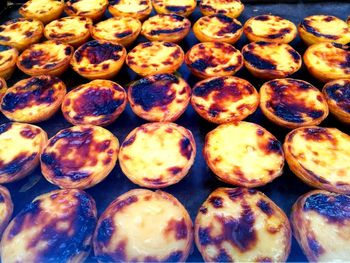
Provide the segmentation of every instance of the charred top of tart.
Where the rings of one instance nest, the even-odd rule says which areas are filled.
[[[165,107],[173,102],[176,98],[177,93],[176,89],[171,88],[173,84],[178,84],[181,82],[177,76],[170,74],[158,74],[145,78],[141,79],[133,83],[129,86],[130,92],[130,97],[134,103],[141,106],[144,111],[149,111],[156,107]],[[185,88],[185,92],[187,92]]]
[[[125,53],[125,49],[122,45],[118,44],[113,44],[108,42],[104,42],[93,40],[83,45],[76,50],[74,54],[74,58],[77,63],[82,62],[83,58],[86,58],[90,64],[100,64],[108,60],[112,60],[117,61],[121,58],[123,53]]]
[[[306,31],[307,33],[311,34],[316,37],[326,39],[332,42],[338,42],[342,38],[347,38],[350,42],[350,30],[347,24],[342,20],[334,16],[324,15],[315,15],[304,18],[300,23],[299,27]]]
[[[202,13],[209,14],[216,14],[216,13],[220,14],[224,14],[234,18],[238,17],[244,9],[244,5],[242,4],[240,0],[202,0],[200,3],[200,8],[202,12]]]
[[[30,0],[25,3],[20,7],[19,12],[21,14],[36,14],[43,15],[59,8],[63,8],[64,4],[62,0],[47,0],[49,1],[41,0]]]
[[[68,93],[65,98],[62,104],[62,110],[65,116],[73,120],[73,123],[80,124],[91,122],[90,124],[99,125],[108,121],[121,111],[120,108],[125,106],[126,102],[126,92],[119,84],[106,80],[95,80],[85,84],[81,85]]]
[[[192,99],[192,103],[196,110],[201,111],[199,112],[205,111],[210,117],[215,118],[232,120],[233,119],[240,120],[242,115],[246,116],[257,108],[259,96],[255,89],[248,81],[234,77],[229,76],[225,77],[216,77],[201,81],[193,87]]]
[[[184,55],[183,51],[180,46],[170,42],[155,41],[153,42],[145,42],[138,45],[129,52],[127,56],[126,61],[127,65],[134,70],[139,74],[143,75],[147,75],[161,73],[169,73],[173,72],[180,67],[183,61]]]
[[[258,70],[265,70],[272,71],[276,70],[287,71],[295,71],[299,69],[301,65],[301,58],[300,54],[287,44],[279,43],[267,42],[259,41],[247,45],[242,49],[242,53],[246,63],[248,63],[253,67]]]
[[[173,13],[181,15],[188,15],[193,12],[197,4],[197,0],[152,0],[152,3],[157,12],[162,13],[168,14],[169,13]]]
[[[192,133],[188,130],[176,124],[167,122],[156,122],[143,125],[133,130],[126,138],[122,144],[119,156],[121,168],[131,181],[140,185],[155,188],[164,187],[175,183],[182,179],[187,173],[193,163],[196,152],[196,145]]]
[[[65,9],[67,13],[78,15],[83,15],[81,16],[88,15],[94,12],[98,12],[104,9],[108,4],[108,0],[70,0],[65,2]]]
[[[10,46],[0,44],[0,69],[4,69],[4,70],[9,67],[13,66],[17,59],[18,55],[18,51],[14,48]]]
[[[230,75],[234,72],[238,71],[243,65],[243,58],[241,53],[235,48],[231,45],[226,43],[214,42],[207,42],[203,43],[200,43],[194,46],[186,53],[185,60],[187,66],[194,71],[204,75],[210,75],[214,76],[218,74],[223,74]]]
[[[187,258],[192,242],[192,222],[186,210],[176,198],[166,193],[159,190],[155,192],[143,189],[134,189],[120,196],[113,201],[102,214],[98,222],[93,241],[94,245],[94,251],[99,261],[138,261],[143,262],[147,261],[158,262],[178,262],[183,261]],[[157,225],[154,224],[154,220],[157,220]],[[140,219],[142,223],[137,223]],[[161,251],[157,248],[161,246]],[[122,228],[118,227],[123,224]]]
[[[65,188],[75,188],[79,187],[84,188],[90,187],[97,183],[106,177],[109,171],[105,174],[105,166],[111,166],[113,169],[119,147],[119,144],[116,138],[107,130],[98,126],[86,125],[81,126],[75,126],[62,130],[50,139],[47,146],[42,153],[41,158],[42,169],[45,177],[49,180]]]
[[[248,187],[252,187],[266,184],[282,174],[284,163],[284,156],[281,143],[272,134],[262,127],[254,123],[242,121],[234,123],[222,124],[215,129],[208,133],[205,139],[204,154],[206,162],[215,174],[222,180],[229,183]],[[254,161],[254,168],[250,165]],[[232,140],[232,138],[237,138],[237,140]]]
[[[19,57],[18,61],[18,65],[28,70],[35,69],[41,69],[52,70],[58,67],[62,66],[62,64],[69,60],[72,55],[74,50],[72,46],[65,44],[57,42],[51,41],[47,41],[49,42],[40,43],[32,45],[22,53]]]
[[[41,195],[25,206],[9,224],[3,236],[2,249],[2,259],[10,259],[16,249],[16,254],[20,256],[22,260],[47,261],[58,261],[62,260],[67,261],[72,260],[77,257],[77,253],[88,253],[90,249],[90,242],[97,220],[97,214],[95,202],[89,195],[80,190],[73,189],[71,190],[57,190]]]
[[[42,23],[40,21],[33,19],[18,18],[7,21],[1,25],[0,26],[0,41],[7,43],[8,43],[25,40],[25,39],[29,39],[35,34],[42,33],[43,27]]]
[[[335,128],[327,128],[312,126],[310,127],[298,128],[289,133],[286,137],[284,145],[284,149],[290,157],[288,163],[292,163],[295,167],[296,164],[303,176],[302,179],[307,182],[325,190],[342,193],[350,193],[350,184],[348,179],[350,158],[349,152],[350,146],[350,136]]]
[[[261,101],[266,109],[277,117],[287,122],[296,123],[301,123],[311,121],[323,117],[328,114],[328,109],[325,98],[319,90],[307,82],[295,79],[278,79],[267,82],[260,88]]]
[[[287,218],[281,209],[262,193],[253,189],[239,188],[219,188],[210,194],[207,200],[202,204],[197,215],[195,223],[195,236],[196,242],[205,260],[211,262],[255,261],[259,262],[284,261],[288,257],[291,240],[291,229]],[[270,240],[269,248],[263,248],[263,244],[266,240]],[[275,248],[279,248],[277,254]]]
[[[51,105],[61,99],[63,93],[65,95],[66,88],[63,82],[59,78],[52,76],[46,75],[42,75],[33,77],[20,81],[10,88],[9,88],[4,96],[2,101],[1,106],[2,111],[11,112],[39,106],[44,107]]]
[[[182,16],[175,14],[158,14],[153,16],[144,22],[142,26],[142,34],[152,36],[152,37],[157,36],[173,34],[177,34],[181,32],[188,31],[191,26],[191,22],[186,18]]]
[[[334,101],[335,104],[345,112],[349,114],[350,114],[350,79],[347,79],[343,80],[337,80],[326,84],[323,90],[324,93],[328,99]]]
[[[141,29],[141,25],[140,21],[135,18],[131,17],[114,17],[100,22],[95,25],[92,31],[93,37],[104,39],[108,41],[116,41],[124,39],[129,37],[135,34],[138,34]]]
[[[203,33],[210,36],[214,36],[220,38],[225,37],[229,37],[236,34],[236,33],[242,29],[242,27],[241,23],[237,20],[228,16],[218,13],[220,14],[215,14],[208,16],[201,17],[197,22],[202,32]]]
[[[282,42],[287,43],[291,41],[295,36],[297,31],[295,25],[290,21],[278,16],[270,15],[261,15],[250,18],[245,24],[244,27],[244,31],[253,41],[260,40],[275,42]],[[284,41],[282,40],[287,39]]]
[[[348,207],[349,207],[350,197],[349,195],[334,193],[322,190],[314,190],[300,197],[294,205],[293,208],[291,218],[295,235],[299,243],[302,244],[302,247],[309,261],[328,261],[335,257],[341,260],[347,260],[349,253],[343,250],[343,245],[350,243],[343,233],[348,231],[350,224],[350,215]],[[331,241],[329,238],[330,233],[333,233],[333,237]],[[317,230],[322,226],[322,231]]]
[[[151,0],[111,0],[109,3],[112,7],[118,10],[122,13],[124,14],[128,14],[141,13],[152,9],[152,7]]]
[[[86,17],[72,16],[67,16],[69,17],[64,17],[57,20],[52,21],[52,22],[45,26],[45,36],[50,39],[59,40],[73,39],[83,35],[86,35],[89,31],[89,29],[92,25],[92,20]]]
[[[350,53],[349,46],[339,44],[335,43],[321,43],[319,44],[315,44],[309,47],[304,54],[304,59],[306,64],[309,68],[313,68],[318,71],[323,71],[327,72],[330,71],[330,73],[350,75]]]
[[[0,178],[1,182],[10,182],[16,179],[16,176],[24,170],[22,169],[28,169],[32,168],[33,163],[39,154],[44,143],[45,136],[43,137],[44,132],[38,127],[30,124],[14,123],[11,122],[0,125],[0,140],[2,147],[0,150]],[[18,143],[18,147],[13,147],[14,143]]]

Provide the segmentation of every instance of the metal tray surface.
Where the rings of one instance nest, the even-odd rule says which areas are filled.
[[[202,151],[205,135],[217,126],[204,120],[189,106],[183,115],[175,123],[190,129],[194,135],[197,147],[197,154],[195,162],[188,175],[181,181],[175,185],[163,189],[173,195],[185,206],[193,221],[197,213],[198,209],[210,193],[218,187],[234,187],[218,180],[207,166],[202,155]],[[243,23],[249,18],[256,15],[269,13],[281,16],[298,24],[301,19],[309,15],[318,14],[334,15],[345,20],[350,13],[350,1],[259,1],[245,1],[245,10],[238,19]],[[269,197],[289,215],[293,204],[297,198],[312,189],[292,174],[286,163],[283,175],[265,186],[257,188]],[[32,201],[36,196],[58,188],[45,180],[38,167],[32,174],[17,182],[4,185],[10,190],[14,203],[14,216],[28,203]],[[111,201],[121,194],[138,187],[126,178],[118,164],[105,180],[94,187],[86,190],[96,201],[99,215],[104,211]],[[130,131],[146,122],[135,115],[128,105],[126,109],[116,121],[107,127],[122,142]],[[265,118],[260,109],[245,120],[256,123],[261,125],[271,132],[282,142],[288,131],[275,125]],[[45,130],[50,138],[60,130],[71,126],[63,117],[62,113],[58,112],[49,120],[37,124]],[[60,77],[66,84],[69,90],[88,81],[69,69]],[[132,81],[140,78],[125,65],[114,80],[125,87]],[[295,239],[293,238],[291,253],[288,259],[289,262],[303,262],[307,261]],[[13,18],[19,17],[18,10],[19,6],[15,5],[0,11],[0,23]],[[321,89],[323,84],[311,77],[304,66],[298,72],[290,77],[306,80]],[[321,125],[325,127],[336,127],[346,133],[350,133],[349,126],[345,126],[330,115]],[[244,67],[235,75],[250,81],[258,90],[264,81],[254,78]],[[184,63],[177,72],[192,86],[200,80],[189,72]],[[192,32],[180,43],[185,52],[198,41]],[[8,82],[8,87],[28,76],[17,69],[12,77]],[[193,250],[187,261],[192,262],[202,262],[203,260],[198,250],[193,243]],[[299,53],[303,54],[306,48],[298,36],[291,44]],[[239,49],[249,42],[244,35],[234,46]],[[201,15],[198,8],[189,18],[193,24]],[[140,36],[130,49],[138,43],[147,41],[144,37]],[[9,121],[0,112],[0,124],[4,123]],[[92,252],[86,262],[96,262]],[[107,11],[105,18],[112,17]]]

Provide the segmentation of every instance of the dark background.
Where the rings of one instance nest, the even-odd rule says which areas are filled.
[[[195,138],[197,146],[197,154],[194,165],[187,176],[177,184],[163,189],[168,193],[173,194],[187,209],[194,221],[198,209],[210,193],[218,187],[231,187],[217,180],[206,165],[202,155],[202,151],[205,135],[217,126],[207,122],[199,117],[190,105],[184,114],[175,122],[191,130]],[[334,15],[345,20],[350,13],[350,1],[270,1],[244,1],[245,9],[238,19],[243,24],[249,17],[269,13],[283,17],[292,21],[297,25],[303,17],[318,14]],[[276,179],[271,183],[257,189],[263,192],[281,207],[289,217],[292,205],[299,196],[311,190],[294,175],[290,171],[286,163],[283,175]],[[10,190],[14,203],[14,216],[18,213],[23,207],[37,196],[58,188],[44,179],[38,167],[31,175],[17,182],[5,185]],[[101,214],[111,201],[121,194],[138,187],[129,181],[123,174],[118,164],[104,181],[87,191],[96,201],[99,215]],[[128,105],[127,108],[115,122],[107,127],[122,142],[129,132],[136,127],[147,122],[135,116]],[[268,121],[259,110],[245,120],[258,123],[271,132],[282,142],[288,130],[279,127]],[[71,126],[63,117],[61,112],[57,112],[50,120],[37,124],[45,130],[50,138],[60,130]],[[61,76],[69,91],[80,84],[89,82],[70,69]],[[126,88],[129,82],[139,78],[125,65],[114,80]],[[294,238],[293,237],[292,248],[288,261],[307,261]],[[304,66],[292,77],[308,81],[320,89],[324,86],[310,76]],[[19,16],[17,12],[19,4],[3,10],[0,14],[0,23]],[[259,90],[263,82],[249,74],[244,67],[235,75],[249,81]],[[336,127],[346,133],[350,132],[349,126],[345,126],[330,116],[320,125],[326,127]],[[177,72],[192,86],[199,80],[188,71],[184,63]],[[180,44],[185,52],[192,46],[198,42],[192,31]],[[17,69],[11,79],[7,82],[9,86],[28,76]],[[187,261],[193,262],[204,261],[194,244],[193,250]],[[302,55],[306,48],[298,36],[291,44]],[[249,41],[243,36],[234,46],[240,50]],[[193,24],[201,15],[198,8],[189,18]],[[136,42],[129,50],[138,43],[147,41],[144,37],[139,37]],[[0,113],[0,124],[9,121]],[[87,261],[95,262],[92,254]],[[112,17],[107,11],[105,18]],[[0,0],[2,4],[5,0]]]

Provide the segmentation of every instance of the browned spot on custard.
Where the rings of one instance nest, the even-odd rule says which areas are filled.
[[[266,140],[259,140],[258,143],[259,148],[267,154],[273,154],[282,155],[283,153],[281,143],[275,138],[271,137]]]
[[[40,133],[40,130],[37,128],[32,128],[28,126],[28,127],[25,128],[21,130],[20,135],[24,137],[25,138],[29,139],[33,139],[36,135]]]
[[[239,187],[238,188],[230,189],[225,192],[227,193],[229,198],[234,201],[236,201],[237,198],[242,198],[244,194],[244,189]]]
[[[202,214],[206,214],[208,211],[208,209],[206,207],[202,206],[201,206],[199,210]]]
[[[9,162],[5,163],[1,160],[0,161],[0,176],[7,175],[11,176],[15,175],[23,170],[27,164],[34,160],[34,159],[37,155],[37,153],[33,153],[30,156],[28,152],[21,152],[14,158]]]
[[[236,218],[226,217],[222,215],[216,215],[215,218],[216,221],[221,224],[222,228],[222,233],[214,237],[211,236],[211,227],[200,227],[198,231],[199,241],[202,246],[213,245],[217,247],[221,246],[222,242],[229,242],[233,246],[237,248],[241,253],[243,253],[251,249],[255,244],[257,240],[256,232],[254,228],[255,219],[254,214],[249,205],[243,202],[242,207],[242,211],[240,217]]]
[[[126,207],[138,201],[138,197],[134,195],[132,195],[122,200],[117,200],[114,204],[112,209],[114,213],[116,213],[120,211]]]
[[[217,196],[211,196],[209,200],[209,204],[210,202],[211,204],[214,208],[219,208],[223,207],[223,199],[221,197]]]
[[[122,143],[122,147],[126,147],[134,143],[134,142],[136,138],[136,134],[133,134],[133,135]]]
[[[309,248],[316,258],[317,258],[325,252],[322,246],[318,242],[315,238],[308,236],[307,239],[308,246]]]
[[[344,80],[342,84],[336,84],[330,85],[325,88],[325,91],[328,97],[335,102],[336,102],[337,106],[339,107],[346,112],[350,114],[350,81],[348,80]]]
[[[181,167],[173,166],[175,167],[171,167],[167,169],[168,171],[174,175],[176,175],[182,171],[182,168]]]
[[[185,137],[184,138],[180,140],[179,144],[180,148],[180,152],[182,156],[189,160],[191,157],[193,150],[191,142],[189,138]]]
[[[165,230],[164,229],[165,235],[169,235],[170,233],[174,233],[177,240],[186,239],[188,235],[188,232],[186,223],[184,218],[180,219],[182,220],[178,220],[172,219],[168,221],[168,224]]]
[[[269,257],[259,257],[254,260],[255,262],[264,263],[269,263],[274,261]]]
[[[148,183],[154,185],[161,186],[159,185],[163,185],[167,182],[165,182],[160,178],[156,178],[156,179],[144,177],[143,180]]]
[[[271,207],[269,203],[262,199],[260,199],[257,203],[257,205],[263,213],[264,213],[269,216],[271,216],[274,212],[274,211]]]
[[[303,131],[302,136],[307,140],[311,140],[320,142],[324,141],[328,141],[332,143],[332,145],[337,146],[337,141],[329,131],[325,128],[320,127],[316,127],[314,128],[307,128],[303,129]]]
[[[328,34],[324,34],[320,33],[318,29],[313,26],[312,25],[312,20],[310,19],[304,19],[300,24],[300,26],[304,28],[305,30],[311,34],[312,34],[317,37],[322,37],[334,40],[336,40],[340,37],[339,36]]]

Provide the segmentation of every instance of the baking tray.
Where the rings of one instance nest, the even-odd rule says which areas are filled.
[[[190,129],[194,135],[197,147],[197,154],[194,164],[189,173],[184,179],[175,185],[163,189],[177,198],[187,209],[193,221],[200,206],[211,192],[218,187],[232,187],[216,179],[206,164],[202,155],[202,151],[205,135],[217,126],[205,121],[189,106],[183,115],[175,123]],[[245,10],[238,19],[243,23],[250,17],[267,13],[275,14],[290,20],[297,24],[303,18],[309,15],[318,14],[335,15],[344,20],[350,13],[350,1],[261,1],[245,1]],[[285,165],[284,174],[271,183],[257,189],[263,192],[281,207],[289,217],[293,204],[299,196],[307,192],[311,189],[292,174],[287,165]],[[37,196],[58,188],[44,179],[38,167],[32,174],[17,182],[5,185],[10,190],[14,203],[14,216],[18,213],[23,207]],[[102,182],[90,189],[86,190],[96,201],[99,216],[103,212],[110,202],[122,193],[139,187],[127,179],[117,164],[109,176]],[[146,122],[135,115],[127,105],[127,108],[115,122],[107,127],[122,142],[130,131]],[[268,121],[259,109],[245,120],[261,125],[271,132],[282,142],[288,130],[279,127]],[[51,137],[60,130],[71,126],[63,117],[62,113],[58,112],[50,120],[38,123]],[[69,69],[61,77],[69,90],[88,81]],[[132,81],[139,77],[125,65],[114,80],[125,87]],[[307,261],[295,239],[293,238],[291,253],[288,259],[289,262],[302,262]],[[290,77],[306,80],[321,89],[323,85],[309,75],[304,65],[298,72]],[[18,5],[13,5],[2,11],[0,15],[0,24],[10,19],[18,17]],[[249,81],[258,89],[263,84],[261,80],[254,78],[244,67],[235,75]],[[346,133],[350,132],[349,126],[345,126],[330,116],[320,125],[326,127],[336,127]],[[199,80],[189,72],[184,63],[177,72],[192,86]],[[180,44],[185,51],[198,42],[192,31]],[[17,69],[12,77],[8,82],[8,87],[28,76]],[[193,250],[189,257],[187,262],[200,262],[204,261],[194,244]],[[303,54],[306,48],[298,36],[291,44],[297,51]],[[239,50],[249,41],[243,36],[235,45]],[[201,15],[198,8],[189,18],[193,24]],[[86,262],[96,262],[92,252]],[[0,124],[9,121],[0,113]],[[147,40],[143,37],[139,37],[134,45]],[[105,18],[112,17],[107,11]]]

